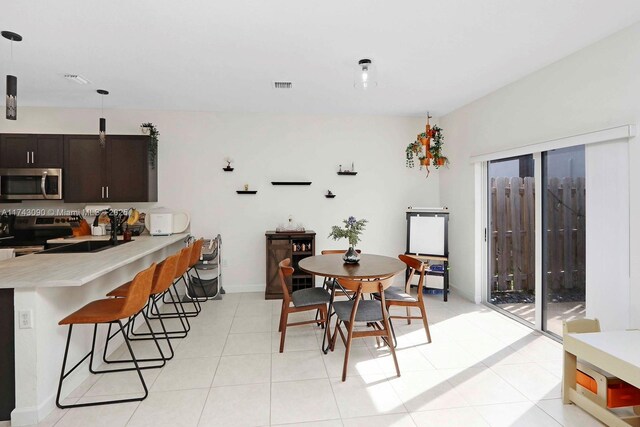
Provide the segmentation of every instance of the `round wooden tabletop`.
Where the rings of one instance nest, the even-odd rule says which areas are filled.
[[[360,262],[356,264],[345,264],[342,259],[342,254],[329,254],[308,257],[299,261],[298,266],[300,269],[312,274],[329,277],[359,279],[383,278],[399,274],[405,270],[406,265],[398,259],[381,255],[363,254],[360,255]]]

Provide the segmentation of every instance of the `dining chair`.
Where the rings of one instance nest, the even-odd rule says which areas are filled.
[[[385,305],[389,313],[390,307],[395,306],[406,307],[406,315],[390,314],[390,319],[406,319],[409,325],[412,319],[422,319],[426,334],[428,343],[432,342],[423,295],[423,288],[425,284],[426,264],[418,259],[402,254],[397,257],[409,267],[409,274],[404,291],[396,287],[389,287],[384,292]],[[420,274],[417,289],[417,297],[412,296],[410,293],[411,282],[416,272]],[[420,310],[420,316],[412,315],[411,310],[412,306]],[[377,299],[382,298],[378,292],[373,295]],[[394,348],[397,344],[394,333]]]
[[[288,326],[296,326],[316,323],[322,325],[325,329],[327,337],[329,333],[327,309],[327,305],[330,299],[330,295],[325,289],[316,287],[297,290],[290,294],[289,291],[286,278],[291,276],[295,270],[290,266],[291,262],[288,257],[279,263],[279,274],[283,295],[283,299],[279,327],[279,331],[281,334],[279,353],[283,352],[286,334],[286,330]],[[290,313],[293,313],[318,310],[321,318],[312,320],[288,323],[288,317]]]
[[[327,291],[332,292],[332,288],[334,288],[337,283],[336,279],[331,277],[325,277],[323,282],[323,286]],[[347,250],[322,250],[320,255],[339,254],[344,254]],[[349,298],[353,298],[353,293],[345,289],[338,285],[338,291],[343,295]],[[361,250],[356,248],[356,252],[361,255]]]
[[[331,350],[335,350],[335,344],[338,332],[346,348],[342,376],[342,382],[346,380],[348,361],[353,338],[375,337],[379,346],[381,338],[388,345],[394,360],[397,376],[401,376],[394,347],[391,328],[385,302],[384,290],[389,288],[393,280],[393,276],[386,278],[367,281],[338,278],[338,283],[346,289],[355,292],[355,299],[347,301],[337,301],[333,303],[333,308],[337,316],[337,320],[334,332],[331,339]],[[363,323],[373,329],[355,331],[356,323]],[[378,293],[381,299],[364,299],[364,294]],[[341,324],[346,327],[346,336],[342,329]]]

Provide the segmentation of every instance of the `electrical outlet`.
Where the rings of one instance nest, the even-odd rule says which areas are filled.
[[[19,328],[22,329],[29,329],[33,328],[33,320],[32,311],[30,310],[21,310],[18,312],[19,322]]]

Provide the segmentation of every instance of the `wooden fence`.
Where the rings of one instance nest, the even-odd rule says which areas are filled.
[[[491,179],[491,223],[490,268],[492,280],[492,291],[533,291],[535,286],[535,197],[534,178],[501,177]],[[547,207],[544,207],[547,227],[547,249],[543,251],[543,263],[547,268],[547,286],[549,290],[572,289],[584,289],[585,277],[585,185],[584,178],[551,178],[547,190]]]

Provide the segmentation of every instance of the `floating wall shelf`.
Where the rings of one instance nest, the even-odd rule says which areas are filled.
[[[332,195],[326,194],[325,193],[325,197],[328,198],[334,198],[337,196],[334,194],[330,194]]]
[[[352,171],[341,171],[336,173],[339,175],[345,175],[352,176],[357,175],[358,172]]]
[[[231,172],[235,169],[231,167],[225,167],[224,166],[223,171],[227,172]]]
[[[238,194],[256,194],[257,192],[257,190],[239,190],[235,192]]]
[[[313,182],[308,182],[288,181],[274,181],[276,182],[271,182],[273,186],[274,185],[311,185],[312,183]]]

